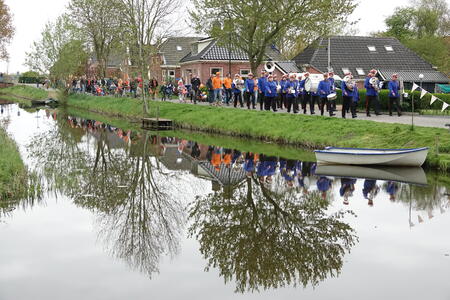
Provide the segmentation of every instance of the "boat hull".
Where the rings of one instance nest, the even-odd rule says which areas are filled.
[[[401,166],[420,167],[424,163],[428,153],[428,148],[410,149],[381,149],[379,150],[375,149],[333,148],[328,148],[325,150],[315,151],[317,161],[321,164],[333,164],[356,165],[373,165],[396,166]]]

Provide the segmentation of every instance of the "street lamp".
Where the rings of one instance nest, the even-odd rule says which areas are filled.
[[[424,76],[423,74],[419,74],[420,84],[420,88],[422,88],[422,83]]]

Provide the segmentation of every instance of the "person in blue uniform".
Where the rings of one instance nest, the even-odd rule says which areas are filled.
[[[261,73],[260,79],[259,77],[258,80],[258,84],[257,82],[258,90],[258,101],[260,105],[260,110],[263,110],[264,105],[265,101],[265,84],[267,83],[268,79],[268,73],[263,70]]]
[[[317,184],[318,189],[321,193],[323,199],[326,199],[327,193],[330,188],[331,188],[332,184],[332,180],[327,177],[323,176],[318,178],[316,185]]]
[[[286,96],[287,96],[285,89],[285,87],[288,81],[287,75],[283,75],[282,78],[279,83],[280,87],[280,103],[279,107],[282,108],[287,108]]]
[[[390,197],[390,201],[394,202],[396,200],[396,196],[399,189],[399,184],[396,182],[392,181],[388,181],[386,187],[386,191],[389,195]]]
[[[346,118],[346,113],[351,107],[351,106],[353,99],[353,87],[350,89],[348,84],[343,80],[341,83],[342,97],[343,101],[342,110],[342,118]],[[344,75],[350,79],[352,79],[352,73],[348,73]]]
[[[286,93],[287,111],[289,113],[291,112],[291,108],[293,107],[293,111],[294,113],[298,113],[298,108],[295,102],[298,96],[298,91],[299,85],[297,80],[295,74],[291,74],[289,77],[289,81],[285,84],[285,88],[284,89]]]
[[[328,75],[329,74],[325,73],[323,75],[324,79],[319,83],[318,88],[318,92],[320,99],[320,103],[319,105],[321,112],[322,117],[324,113],[325,104],[326,106],[330,116],[334,116],[330,103],[327,98],[327,97],[331,92],[331,87],[330,82],[328,79]]]
[[[363,190],[363,195],[365,199],[368,199],[368,204],[369,206],[373,206],[373,200],[376,195],[377,195],[378,191],[378,187],[376,184],[376,180],[373,180],[367,179],[364,181]]]
[[[395,104],[395,108],[399,117],[402,115],[400,103],[399,101],[400,97],[400,86],[398,80],[398,76],[397,74],[393,74],[391,80],[388,85],[389,93],[389,108],[389,115],[392,116],[392,108]]]
[[[328,75],[329,80],[330,84],[330,89],[331,93],[336,93],[336,88],[334,76],[334,72],[329,72]],[[330,106],[333,112],[336,111],[336,101],[332,101],[330,104]]]
[[[357,118],[357,108],[360,98],[358,87],[355,85],[353,88],[351,105],[350,107],[352,115],[352,118]]]
[[[341,187],[339,191],[340,195],[340,196],[344,198],[343,204],[346,205],[348,205],[349,204],[348,199],[352,194],[355,189],[354,185],[355,185],[357,180],[356,179],[348,178],[341,178]]]
[[[364,86],[366,89],[366,113],[369,118],[370,116],[370,109],[372,105],[374,106],[374,110],[376,115],[381,115],[380,110],[378,98],[378,88],[374,87],[370,82],[371,78],[375,77],[377,72],[376,70],[371,70],[365,80]]]
[[[245,95],[246,103],[249,110],[252,107],[254,110],[256,107],[256,100],[255,81],[254,76],[251,72],[250,74],[249,72],[248,77],[245,81]]]
[[[273,76],[269,74],[268,80],[265,85],[265,89],[264,98],[265,103],[264,107],[266,111],[269,111],[272,106],[273,111],[276,112],[277,110],[277,106],[276,99],[278,94],[277,93],[277,84],[274,80]]]

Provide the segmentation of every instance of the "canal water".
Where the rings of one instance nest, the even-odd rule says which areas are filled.
[[[189,299],[450,299],[448,280],[450,273],[450,177],[420,169],[323,167],[308,159],[312,155],[298,149],[298,158],[292,150],[260,143],[201,136],[193,141],[191,133],[154,133],[116,126],[103,120],[85,119],[63,111],[41,109],[25,110],[12,103],[1,107],[0,123],[16,141],[30,174],[30,183],[24,182],[24,189],[30,184],[38,188],[23,200],[0,204],[0,300],[43,299]]]

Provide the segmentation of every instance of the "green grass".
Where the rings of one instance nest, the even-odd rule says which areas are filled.
[[[24,107],[31,107],[31,100],[39,100],[48,98],[48,92],[44,90],[33,87],[21,85],[17,85],[12,87],[0,89],[0,98],[21,104]]]
[[[446,129],[423,127],[416,127],[412,132],[409,125],[380,123],[362,120],[354,120],[314,116],[286,114],[276,114],[269,112],[238,110],[233,109],[162,102],[151,102],[151,115],[154,115],[158,107],[160,117],[174,120],[182,128],[206,131],[212,133],[218,133],[294,145],[299,145],[310,149],[328,146],[379,148],[411,148],[427,146],[430,150],[427,160],[429,166],[443,170],[450,170],[450,135]],[[142,100],[105,97],[97,97],[85,95],[71,95],[68,100],[68,105],[76,108],[102,113],[117,117],[132,119],[140,118],[142,114]],[[439,135],[439,155],[436,155],[435,143],[436,135]]]
[[[450,114],[450,110],[448,109],[442,112],[442,110],[437,110],[427,109],[429,110],[422,109],[424,110],[420,110],[420,114],[423,115],[434,115],[445,116],[449,116]]]
[[[0,200],[13,199],[20,198],[23,191],[23,187],[26,180],[26,169],[18,151],[17,147],[13,140],[7,135],[4,129],[0,127]]]

